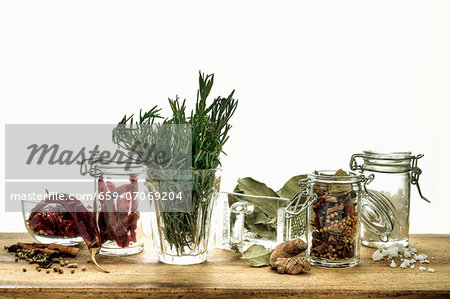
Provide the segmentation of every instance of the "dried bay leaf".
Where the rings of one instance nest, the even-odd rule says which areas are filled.
[[[247,178],[238,179],[238,186],[240,190],[247,194],[257,194],[263,196],[265,196],[278,197],[278,196],[275,191],[274,191],[265,184],[250,177],[245,177]]]
[[[263,183],[247,176],[246,178],[238,179],[238,184],[233,192],[237,193],[241,193],[242,196],[228,194],[229,206],[238,201],[246,201],[254,205],[254,211],[250,214],[245,216],[244,221],[245,226],[248,230],[262,238],[270,240],[276,240],[276,226],[277,212],[279,203],[278,196],[275,191],[268,187]],[[246,194],[251,195],[275,197],[276,198],[256,198],[245,196]]]
[[[272,228],[276,229],[277,227],[277,218],[274,218],[270,220],[267,224],[271,226]]]
[[[247,178],[238,179],[238,184],[234,192],[241,193],[252,195],[273,197],[279,197],[275,191],[268,187],[263,183],[249,177],[245,177]],[[278,199],[270,198],[257,198],[245,197],[245,200],[251,202],[263,212],[270,218],[277,217]]]
[[[247,250],[243,252],[242,256],[242,260],[243,259],[253,267],[257,267],[268,266],[269,264],[270,256],[273,250],[269,250],[264,247],[265,246],[255,244],[250,246]]]
[[[252,224],[249,220],[246,224],[247,229],[260,237],[265,239],[267,240],[276,241],[276,229],[274,229],[271,225],[267,224]]]
[[[291,200],[299,194],[300,190],[299,183],[298,183],[300,179],[303,179],[307,177],[307,175],[297,175],[288,180],[285,184],[277,193],[280,197],[289,199]]]
[[[252,213],[254,216],[252,220],[253,223],[256,224],[268,224],[271,220],[265,213],[257,211],[257,207],[253,213]]]
[[[277,199],[281,193],[283,198],[293,199],[299,192],[298,180],[306,177],[306,175],[299,175],[292,178],[277,192],[270,188],[265,184],[250,177],[246,177],[238,180],[238,183],[233,193],[239,193],[243,195],[228,195],[228,202],[229,206],[239,201],[244,201],[253,205],[253,212],[245,215],[244,222],[245,227],[247,230],[261,238],[275,241],[277,237],[276,234],[278,213],[278,209],[285,205],[284,200]],[[245,195],[267,196],[265,198],[253,198]]]
[[[268,240],[276,240],[276,225],[274,225],[274,219],[276,223],[276,218],[270,218],[264,213],[255,206],[253,213],[248,215],[244,218],[244,222],[247,229],[258,236]]]
[[[249,224],[248,227],[251,227],[250,231],[251,231],[260,237],[266,239],[266,240],[275,241],[277,240],[277,233],[276,228],[277,222],[276,224],[277,219],[274,218],[266,224]]]

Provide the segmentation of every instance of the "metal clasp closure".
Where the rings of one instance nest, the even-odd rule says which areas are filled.
[[[424,156],[423,154],[420,154],[416,156],[410,156],[411,162],[411,169],[410,167],[411,175],[411,184],[417,186],[418,192],[421,198],[429,203],[432,203],[422,194],[421,189],[419,183],[419,178],[422,172],[420,168],[417,166],[418,162],[418,160]],[[352,171],[353,170],[362,170],[363,172],[363,165],[359,165],[356,160],[358,158],[363,158],[363,159],[367,156],[364,154],[353,154],[350,161],[349,165]],[[370,159],[377,160],[396,160],[394,159],[384,158],[370,157]]]
[[[84,176],[87,174],[88,174],[93,177],[99,177],[103,176],[103,172],[95,166],[96,164],[97,163],[101,161],[100,159],[85,159],[81,161],[80,170],[80,174]],[[89,164],[89,169],[88,167]]]
[[[366,155],[362,154],[353,154],[350,161],[349,165],[351,170],[355,171],[356,170],[362,170],[362,165],[358,165],[356,158],[362,158]]]
[[[305,210],[316,200],[317,200],[317,195],[311,191],[308,197],[308,194],[311,186],[311,183],[308,178],[304,178],[306,179],[301,179],[299,182],[301,192],[294,198],[284,210],[286,214],[286,218],[292,218],[299,215],[300,214]],[[299,211],[298,208],[301,202],[301,198],[304,198],[302,197],[307,197],[307,198],[302,207],[301,207]],[[290,210],[291,208],[292,206],[292,210]]]
[[[420,154],[416,156],[412,156],[411,178],[411,184],[417,186],[418,192],[421,198],[429,203],[432,203],[422,194],[421,189],[419,183],[419,178],[422,172],[422,170],[417,166],[418,162],[418,160],[424,156],[423,154]]]

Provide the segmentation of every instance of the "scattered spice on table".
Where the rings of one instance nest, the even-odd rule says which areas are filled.
[[[20,259],[28,261],[30,264],[37,263],[40,268],[48,268],[53,264],[52,260],[58,258],[62,258],[63,255],[69,255],[78,253],[78,248],[75,249],[77,250],[67,249],[63,247],[71,247],[62,245],[52,246],[44,244],[28,243],[23,243],[19,242],[10,246],[7,246],[4,248],[10,252],[15,253],[15,260],[17,263]]]
[[[37,264],[35,268],[37,272],[42,272],[44,269],[46,274],[50,273],[52,268],[54,272],[62,274],[64,273],[63,267],[71,268],[74,272],[78,267],[78,263],[69,263],[69,261],[63,259],[63,256],[68,257],[74,257],[78,253],[79,249],[75,247],[56,244],[48,244],[26,243],[19,242],[9,246],[4,246],[5,250],[12,253],[15,253],[15,262],[19,262],[19,260],[24,260],[32,264]],[[82,271],[86,271],[86,267],[82,265]],[[53,264],[57,264],[59,266],[52,266]],[[21,269],[26,272],[26,268]]]
[[[59,204],[69,212],[76,225],[78,232],[85,242],[91,254],[91,258],[97,268],[106,273],[110,272],[99,266],[94,256],[100,251],[102,243],[99,232],[92,213],[88,211],[81,201],[77,199],[73,196],[68,194],[60,194],[52,193],[41,203],[35,207],[35,211],[42,211],[44,207],[50,204]],[[29,217],[33,217],[33,213],[31,213]]]
[[[78,264],[76,263],[69,263],[71,264],[67,264],[67,268],[78,268]]]

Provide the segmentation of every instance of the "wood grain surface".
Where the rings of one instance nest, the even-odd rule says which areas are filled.
[[[422,266],[435,268],[435,273],[423,272],[419,271],[419,264],[413,269],[390,268],[387,261],[373,262],[371,258],[374,249],[362,247],[360,265],[346,269],[328,269],[313,267],[311,272],[294,276],[277,274],[268,268],[250,268],[236,253],[218,249],[213,250],[204,264],[185,266],[166,265],[158,262],[147,239],[145,252],[134,256],[122,257],[98,256],[98,261],[112,273],[106,274],[96,271],[93,265],[85,263],[89,254],[83,245],[77,258],[68,260],[88,267],[86,272],[77,269],[73,275],[67,269],[64,274],[37,272],[35,266],[22,261],[14,262],[14,255],[3,249],[3,245],[10,245],[17,242],[32,242],[31,237],[26,234],[15,234],[1,233],[0,238],[0,298],[28,298],[32,297],[61,298],[75,297],[80,298],[104,297],[111,298],[124,296],[132,298],[139,297],[176,297],[181,298],[202,297],[206,298],[285,297],[307,296],[321,298],[339,298],[343,297],[360,298],[392,297],[433,298],[441,297],[450,298],[450,235],[413,235],[410,242],[422,253],[426,253],[430,257],[431,263]],[[21,268],[27,268],[27,272],[23,272]]]

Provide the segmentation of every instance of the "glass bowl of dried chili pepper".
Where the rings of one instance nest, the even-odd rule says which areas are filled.
[[[78,231],[76,224],[68,211],[61,205],[55,203],[51,204],[42,204],[44,201],[22,200],[22,212],[25,225],[28,231],[33,238],[40,243],[48,244],[53,243],[65,245],[74,245],[84,242]]]

